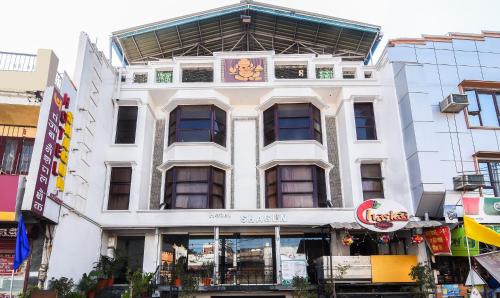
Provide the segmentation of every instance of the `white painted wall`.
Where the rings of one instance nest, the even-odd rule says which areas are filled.
[[[234,178],[234,196],[235,200],[234,209],[257,209],[257,187],[256,164],[256,152],[257,148],[256,137],[256,120],[247,120],[235,119],[234,126],[234,168],[233,172]]]

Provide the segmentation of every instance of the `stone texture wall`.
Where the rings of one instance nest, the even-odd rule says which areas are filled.
[[[151,186],[150,201],[150,209],[159,209],[161,197],[162,173],[156,168],[162,163],[165,131],[165,120],[157,120],[156,124],[153,155],[152,172]]]
[[[334,165],[330,172],[329,177],[330,181],[329,182],[330,185],[331,199],[334,207],[342,207],[342,188],[341,184],[339,163],[338,146],[337,140],[336,121],[335,117],[327,116],[326,119],[326,129],[328,152],[328,158],[330,163]]]

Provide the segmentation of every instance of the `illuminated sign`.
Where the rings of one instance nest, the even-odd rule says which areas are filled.
[[[409,214],[405,208],[395,201],[384,199],[369,199],[360,204],[355,211],[355,220],[363,227],[376,232],[392,232],[404,228],[409,221]]]
[[[67,111],[69,107],[70,100],[69,96],[65,93],[63,100],[63,110],[61,111],[59,124],[58,143],[55,144],[55,151],[54,155],[57,160],[54,160],[52,164],[52,173],[56,178],[56,188],[60,191],[64,191],[64,183],[67,172],[68,157],[69,153],[70,143],[72,135],[73,115],[70,111]]]

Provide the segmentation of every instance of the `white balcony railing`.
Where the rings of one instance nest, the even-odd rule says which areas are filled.
[[[7,52],[0,52],[0,71],[12,71],[31,72],[35,71],[37,56],[32,54],[13,53]]]

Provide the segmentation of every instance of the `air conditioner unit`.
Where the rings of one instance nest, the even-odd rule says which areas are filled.
[[[476,189],[485,185],[484,178],[485,177],[481,174],[475,174],[471,175],[462,175],[454,177],[453,178],[454,190],[459,191],[471,191]]]
[[[458,113],[468,106],[469,102],[466,94],[450,94],[440,102],[440,111],[443,113]]]

